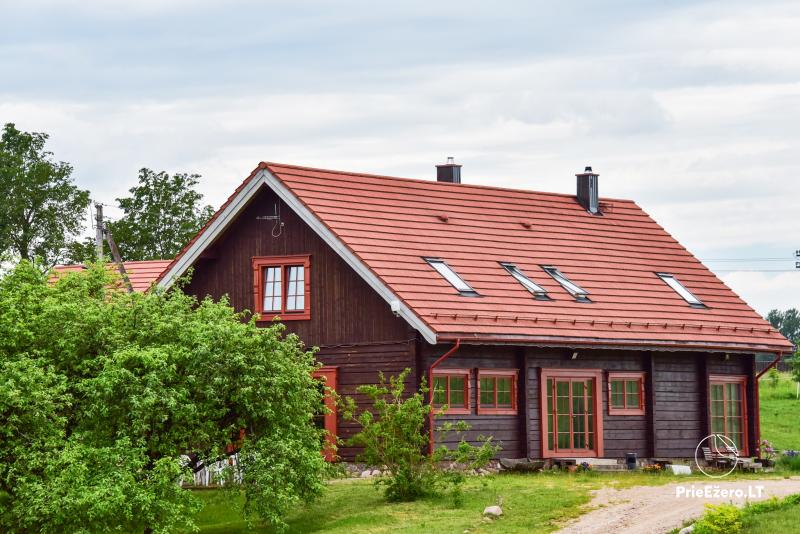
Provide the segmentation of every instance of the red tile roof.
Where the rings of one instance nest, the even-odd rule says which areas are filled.
[[[123,262],[124,265],[134,291],[143,292],[149,289],[163,271],[171,262],[171,260],[151,260],[147,261],[131,261]],[[82,265],[58,265],[53,268],[54,275],[58,276],[60,274],[79,271],[86,268]],[[115,264],[109,264],[109,269],[116,273],[118,272]]]
[[[362,262],[436,333],[438,340],[587,345],[642,346],[726,350],[791,351],[792,345],[631,200],[601,198],[602,216],[590,215],[569,195],[332,171],[263,162],[237,191],[264,169],[273,175]],[[463,297],[421,258],[441,257],[479,293],[480,297]],[[541,269],[541,265],[552,265],[590,293],[591,304],[578,302]],[[548,291],[551,301],[536,300],[497,263],[514,262],[528,277]],[[708,306],[705,310],[691,307],[656,275],[658,271],[672,274]],[[225,210],[233,195],[214,217]]]

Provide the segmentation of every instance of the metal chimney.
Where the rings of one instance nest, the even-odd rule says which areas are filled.
[[[586,166],[584,172],[576,175],[577,179],[577,199],[580,205],[584,207],[590,214],[597,215],[600,213],[599,205],[598,178],[599,175],[593,172],[591,166]]]
[[[457,183],[455,184],[461,183],[461,165],[454,163],[454,158],[450,155],[447,159],[447,163],[442,165],[436,165],[437,171],[437,181],[442,182]]]

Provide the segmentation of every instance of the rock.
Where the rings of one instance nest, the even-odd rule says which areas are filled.
[[[674,475],[691,475],[691,470],[690,466],[686,465],[682,465],[670,464],[669,467]]]
[[[496,518],[502,516],[503,512],[500,506],[495,505],[493,506],[489,506],[484,509],[483,514],[485,516]]]
[[[361,472],[360,477],[363,478],[371,478],[372,476],[372,472],[369,470],[365,470]]]
[[[381,476],[382,474],[382,473],[379,469],[375,469],[373,470],[372,470],[371,474],[373,477],[377,476]]]
[[[691,534],[694,530],[694,524],[684,528],[679,531],[679,534]]]
[[[529,459],[500,459],[500,467],[506,470],[525,472],[539,472],[544,466],[544,461],[533,461]]]

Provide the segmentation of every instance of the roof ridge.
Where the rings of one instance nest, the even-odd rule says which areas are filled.
[[[574,198],[577,196],[572,194],[539,190],[496,186],[481,184],[460,183],[456,184],[425,179],[384,175],[378,174],[330,169],[266,161],[261,161],[259,165],[269,168],[273,166],[291,169],[321,172],[349,176],[356,176],[394,180],[402,182],[407,182],[430,185],[436,184],[437,186],[485,189],[500,191],[520,193],[530,193],[553,196],[568,198]],[[628,202],[636,205],[635,200],[612,197],[600,197],[600,201],[605,201]]]

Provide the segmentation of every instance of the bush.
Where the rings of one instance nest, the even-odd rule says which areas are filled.
[[[780,373],[776,367],[772,367],[769,371],[767,376],[769,383],[770,387],[775,388],[777,387],[780,380]]]
[[[192,451],[202,461],[224,458],[226,445],[245,428],[240,459],[243,487],[249,512],[279,527],[290,506],[321,493],[324,462],[319,450],[321,437],[311,418],[322,397],[311,375],[316,362],[296,336],[283,336],[282,324],[259,329],[252,317],[235,313],[226,301],[196,300],[178,290],[131,294],[113,289],[106,267],[100,265],[53,282],[25,261],[0,281],[0,532],[170,532],[191,529],[198,501],[177,482],[187,474],[179,455]]]
[[[424,399],[428,390],[424,383],[420,390],[406,397],[404,393],[406,379],[411,369],[405,369],[402,373],[387,380],[383,374],[379,373],[379,385],[361,385],[357,390],[371,399],[373,404],[372,410],[363,410],[358,414],[355,401],[348,397],[342,400],[343,419],[357,422],[362,429],[348,441],[349,445],[364,448],[357,460],[383,468],[386,475],[376,480],[376,485],[385,486],[385,495],[388,501],[413,501],[423,496],[432,494],[445,488],[451,491],[456,501],[459,501],[460,487],[465,479],[464,472],[455,470],[440,470],[437,465],[443,462],[451,462],[467,469],[475,469],[485,466],[500,448],[489,438],[481,438],[481,446],[475,447],[465,441],[463,434],[469,427],[463,422],[448,422],[440,427],[440,436],[454,431],[463,433],[459,444],[453,451],[440,445],[432,456],[426,454],[429,444],[428,421],[433,409]]]
[[[800,452],[793,450],[786,450],[780,457],[778,461],[778,465],[791,471],[800,471]]]
[[[743,513],[741,509],[731,504],[722,504],[720,505],[706,505],[707,511],[699,521],[695,523],[693,534],[738,534],[742,532],[743,526]]]

